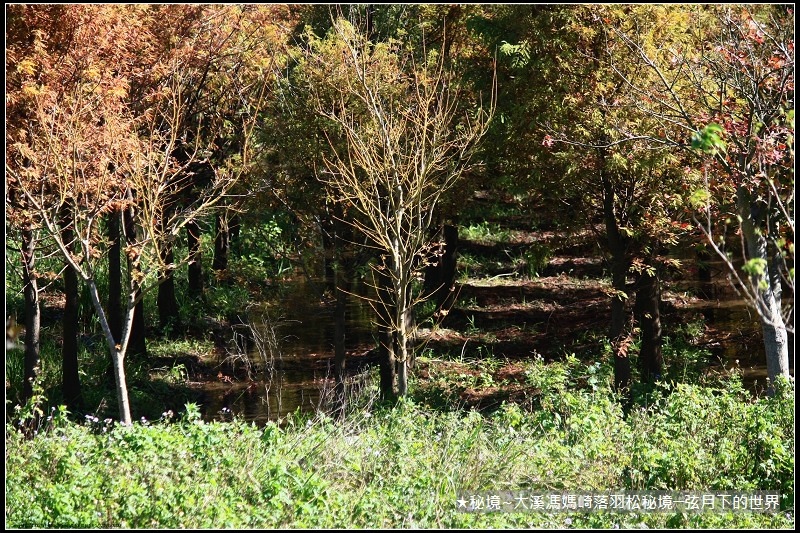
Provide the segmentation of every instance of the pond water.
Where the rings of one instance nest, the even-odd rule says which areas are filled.
[[[241,326],[235,330],[228,352],[216,362],[221,366],[225,364],[236,379],[206,383],[203,387],[203,412],[206,419],[226,420],[235,414],[239,418],[260,423],[284,418],[298,409],[309,411],[329,406],[333,385],[331,362],[334,338],[334,302],[319,298],[308,281],[299,279],[289,283],[281,296],[268,303],[254,304],[241,319],[252,327]],[[762,336],[758,319],[731,287],[725,275],[718,267],[708,290],[712,296],[708,299],[694,300],[680,308],[702,314],[707,327],[717,330],[716,341],[708,343],[707,348],[725,369],[739,368],[745,385],[756,393],[764,390],[766,374]],[[350,296],[347,306],[347,347],[349,372],[375,345],[372,309],[367,300]],[[697,291],[697,281],[685,280],[674,285],[675,290]],[[366,297],[368,291],[363,285],[353,286],[352,292]],[[793,369],[793,338],[790,338],[790,363]]]
[[[235,328],[227,350],[216,362],[220,367],[225,366],[227,371],[236,375],[236,379],[208,383],[203,386],[203,412],[206,419],[228,419],[234,414],[241,419],[260,422],[281,419],[297,410],[310,411],[329,405],[334,383],[332,364],[335,324],[334,315],[335,301],[319,297],[318,289],[323,285],[318,281],[310,282],[302,278],[288,282],[275,301],[253,304],[240,319],[246,324]],[[346,341],[349,369],[355,366],[352,356],[365,355],[374,345],[372,318],[373,314],[368,301],[352,295],[347,301],[346,313],[347,319]],[[353,295],[366,296],[367,287],[353,286]]]

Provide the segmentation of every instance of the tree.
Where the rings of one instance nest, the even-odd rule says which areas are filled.
[[[685,184],[680,158],[662,145],[653,146],[644,139],[618,135],[619,124],[642,129],[656,126],[646,115],[624,105],[624,89],[607,58],[613,51],[615,64],[636,80],[644,74],[625,58],[630,53],[620,46],[612,50],[608,42],[612,37],[600,20],[640,27],[643,38],[653,42],[658,32],[681,26],[668,22],[674,11],[643,6],[532,6],[499,9],[498,17],[480,23],[483,33],[498,43],[501,60],[512,79],[503,85],[515,94],[515,104],[505,109],[507,136],[516,150],[498,163],[507,167],[517,158],[525,162],[516,172],[529,172],[532,177],[525,182],[545,204],[567,208],[571,219],[562,222],[569,228],[581,222],[592,231],[607,258],[611,276],[609,337],[613,350],[616,390],[627,391],[633,375],[629,350],[638,324],[641,341],[639,360],[642,381],[652,381],[661,374],[660,279],[666,263],[663,252],[686,230],[683,193]],[[632,320],[628,317],[630,293],[637,293]],[[522,149],[528,155],[523,159],[516,155]],[[632,273],[637,281],[632,285],[627,281]],[[551,216],[562,221],[557,212]]]
[[[180,210],[195,200],[213,180],[216,170],[227,166],[241,154],[249,131],[240,127],[243,117],[259,121],[258,111],[270,86],[269,81],[276,69],[277,47],[284,34],[285,7],[277,6],[237,5],[233,6],[169,6],[162,9],[167,23],[161,21],[154,31],[157,45],[164,48],[161,53],[179,57],[182,66],[181,83],[185,101],[178,118],[190,144],[205,147],[203,157],[197,158],[183,146],[178,146],[174,155],[181,164],[186,164],[188,183],[170,202],[171,209]],[[225,198],[215,216],[216,223],[213,269],[226,270],[232,237],[235,233],[236,204],[242,203],[231,195]],[[188,253],[189,294],[194,298],[202,296],[202,267],[199,244],[202,223],[195,221],[186,225]],[[172,269],[163,272],[163,281],[159,286],[158,303],[160,322],[165,326],[178,320],[178,301]],[[162,249],[164,264],[174,264],[173,245]],[[173,37],[177,30],[180,38]]]
[[[794,304],[783,309],[782,284],[793,292],[794,218],[794,70],[793,9],[787,6],[757,6],[702,6],[688,8],[692,23],[686,33],[690,42],[677,42],[658,48],[647,47],[630,29],[617,27],[611,29],[637,60],[638,66],[651,72],[653,83],[641,84],[614,66],[630,97],[630,105],[666,126],[658,133],[624,130],[630,136],[648,135],[652,140],[699,155],[699,174],[706,184],[693,190],[692,198],[702,214],[696,221],[717,253],[726,263],[736,286],[761,319],[770,388],[778,377],[789,377],[787,334]],[[738,221],[744,261],[741,275],[725,245],[725,234],[716,236],[717,221],[728,216]]]
[[[352,222],[354,228],[367,237],[381,256],[373,266],[377,298],[374,304],[379,323],[390,335],[381,342],[385,351],[382,390],[385,397],[403,396],[407,389],[407,374],[412,355],[408,345],[412,334],[408,318],[415,302],[413,286],[427,245],[428,232],[437,203],[443,192],[451,187],[471,161],[471,155],[485,131],[494,106],[460,116],[458,105],[459,89],[453,73],[445,69],[439,53],[431,50],[422,63],[415,62],[412,54],[400,41],[372,44],[363,32],[344,20],[338,18],[326,39],[314,41],[306,59],[308,67],[322,71],[322,88],[314,90],[314,110],[330,122],[330,137],[341,135],[346,144],[331,142],[331,156],[325,159],[325,170],[319,178],[337,193],[337,200],[359,214]]]
[[[142,73],[136,60],[151,61],[144,51],[150,42],[146,27],[147,10],[138,6],[25,6],[16,22],[27,29],[11,49],[7,72],[12,72],[14,92],[6,97],[12,107],[25,108],[24,120],[14,123],[7,134],[7,186],[25,199],[27,208],[55,242],[68,265],[88,287],[92,303],[99,318],[114,367],[120,418],[125,425],[132,422],[123,365],[132,327],[134,310],[146,290],[156,286],[163,272],[176,266],[163,263],[164,252],[182,228],[211,210],[247,168],[249,135],[259,103],[255,102],[253,113],[241,113],[238,126],[245,140],[238,154],[216,168],[211,182],[179,209],[172,209],[176,196],[192,183],[191,165],[202,162],[207,151],[206,137],[188,132],[182,119],[187,96],[184,80],[188,69],[180,57],[186,50],[178,47],[149,65],[147,73],[159,79],[145,90],[139,84],[134,106],[128,98],[132,84]],[[130,262],[122,334],[116,339],[97,288],[98,261],[107,253],[107,243],[99,230],[100,221],[111,212],[118,215],[128,243],[124,250]],[[77,252],[63,236],[74,236]],[[63,28],[63,35],[53,31],[53,27]]]
[[[325,167],[325,157],[331,158],[331,143],[336,143],[340,150],[346,150],[346,141],[339,130],[330,127],[330,121],[314,112],[313,94],[327,93],[325,78],[329,72],[310,68],[303,60],[302,48],[311,47],[311,34],[321,35],[330,30],[334,20],[329,6],[310,6],[299,13],[302,17],[292,41],[301,44],[289,54],[293,59],[279,83],[280,97],[273,100],[274,108],[269,111],[262,130],[265,145],[271,148],[263,152],[264,176],[270,176],[259,186],[270,193],[266,196],[254,195],[249,198],[250,204],[260,206],[247,214],[252,221],[268,202],[272,206],[270,216],[285,212],[293,221],[290,232],[285,227],[283,234],[293,241],[300,267],[311,285],[321,297],[327,289],[335,295],[334,365],[337,408],[342,408],[345,401],[346,317],[347,299],[351,297],[351,283],[358,275],[357,268],[374,259],[375,251],[363,234],[353,231],[353,218],[359,216],[354,210],[335,200],[338,195],[335,188],[317,180],[318,170]],[[424,35],[431,41],[442,42],[444,21],[451,18],[438,13],[440,6],[367,5],[363,6],[337,6],[336,11],[356,25],[363,24],[369,41],[390,42],[402,35],[406,43],[421,43]],[[393,373],[386,361],[382,366],[383,381],[392,383]],[[315,276],[317,264],[324,272],[325,286],[316,284]],[[388,360],[387,352],[383,347],[391,343],[381,342],[379,348],[383,359]],[[379,327],[381,338],[391,337],[386,327]],[[453,33],[448,21],[448,42],[452,41]],[[427,293],[444,284],[441,278]],[[453,247],[449,245],[448,251],[454,262]],[[333,100],[333,94],[325,94],[326,99]],[[439,48],[455,48],[440,43]],[[448,13],[457,9],[446,8]],[[426,283],[432,278],[426,275]]]

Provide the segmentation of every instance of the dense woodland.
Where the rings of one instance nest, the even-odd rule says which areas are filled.
[[[97,5],[6,5],[6,521],[12,527],[637,527],[794,527],[794,11],[790,5]],[[512,490],[774,490],[782,493],[780,514],[652,514],[468,514],[454,512],[455,491],[501,488]],[[253,403],[289,368],[318,382],[314,408],[267,419],[211,409],[213,394]],[[745,309],[754,333],[747,337],[719,330],[712,319],[724,291]],[[285,358],[287,331],[324,337],[324,352]],[[718,354],[735,346],[766,371],[754,383]],[[290,325],[279,320],[287,306],[305,309]]]

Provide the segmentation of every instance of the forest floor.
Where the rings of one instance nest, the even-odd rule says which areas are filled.
[[[611,351],[607,341],[607,330],[610,320],[610,281],[592,232],[566,234],[553,231],[512,231],[501,232],[502,240],[492,242],[491,235],[479,240],[461,240],[459,250],[463,254],[458,266],[462,276],[455,288],[455,304],[437,324],[422,330],[423,352],[438,354],[434,359],[422,359],[418,373],[421,389],[438,386],[429,376],[446,373],[484,377],[463,386],[457,393],[464,405],[481,409],[498,407],[504,401],[518,401],[531,395],[525,377],[525,361],[541,356],[545,361],[560,360],[572,355],[587,363],[598,361],[610,363]],[[764,377],[760,332],[755,321],[747,322],[746,312],[731,290],[718,281],[715,285],[720,300],[700,298],[691,273],[675,271],[666,278],[662,287],[661,317],[665,342],[665,374],[671,376],[688,370],[700,380],[713,379],[733,371],[742,372],[747,383],[754,392],[761,392],[757,380]],[[547,245],[553,251],[537,269],[526,263],[527,249],[532,245]],[[715,310],[726,305],[746,314],[742,317],[714,316]],[[474,360],[495,359],[491,367],[475,368]],[[626,314],[631,315],[632,296],[626,304]],[[637,345],[630,352],[635,369]]]

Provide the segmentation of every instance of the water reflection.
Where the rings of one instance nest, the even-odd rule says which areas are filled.
[[[281,372],[269,381],[261,380],[234,384],[212,383],[203,388],[207,398],[203,405],[206,419],[227,420],[234,414],[241,419],[253,421],[279,420],[294,412],[299,408],[303,411],[313,411],[325,403],[320,401],[327,384],[311,379],[306,375],[290,375]]]
[[[320,299],[307,281],[300,279],[288,283],[281,297],[270,302],[255,304],[240,317],[241,325],[236,327],[231,350],[216,362],[221,366],[228,365],[228,374],[236,377],[226,382],[211,382],[204,386],[203,410],[206,419],[226,420],[235,415],[249,421],[263,422],[282,419],[297,410],[311,411],[328,404],[333,386],[332,362],[335,324],[334,301]],[[745,386],[758,393],[763,392],[767,377],[762,333],[757,315],[749,308],[730,285],[720,264],[716,264],[710,279],[681,281],[672,288],[711,297],[703,299],[692,299],[680,306],[682,312],[699,312],[705,319],[706,327],[713,330],[715,341],[707,345],[712,355],[727,370],[737,369],[741,372]],[[347,330],[348,368],[355,366],[351,354],[368,352],[375,344],[372,322],[373,312],[365,298],[349,297],[347,307]],[[368,289],[361,284],[354,284],[350,291],[368,297]],[[793,336],[790,336],[790,368],[794,365]]]
[[[228,350],[215,363],[235,377],[221,382],[208,383],[203,388],[203,416],[209,420],[225,420],[234,415],[241,419],[260,422],[282,419],[297,410],[310,411],[329,404],[334,384],[332,364],[335,323],[333,300],[319,298],[316,288],[308,280],[301,278],[287,283],[280,296],[272,301],[254,304],[239,317],[240,324],[234,327]],[[349,352],[367,352],[373,345],[372,311],[366,300],[357,296],[369,296],[367,288],[359,284],[352,287],[353,296],[348,298],[346,310],[346,346]]]

